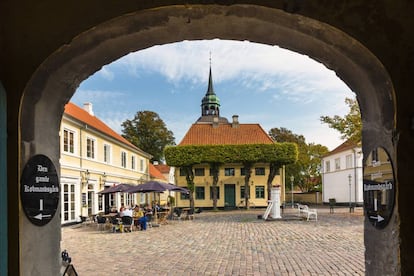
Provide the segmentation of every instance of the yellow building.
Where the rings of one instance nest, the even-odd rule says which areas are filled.
[[[111,207],[119,209],[120,205],[130,206],[145,202],[145,195],[139,194],[116,193],[112,194],[98,194],[105,188],[122,183],[136,185],[144,182],[150,179],[149,162],[151,155],[139,149],[110,128],[93,114],[91,103],[85,104],[83,109],[70,102],[65,107],[65,112],[63,116],[60,129],[61,145],[61,157],[60,161],[61,169],[60,175],[61,193],[61,220],[62,224],[77,222],[83,217],[87,217],[102,212],[108,213]]]
[[[190,128],[178,146],[191,145],[226,145],[249,144],[272,144],[274,142],[259,124],[240,124],[238,120],[238,116],[234,115],[231,123],[225,118],[220,116],[220,102],[213,89],[212,74],[210,69],[209,82],[207,92],[205,96],[202,100],[201,109],[201,117]],[[218,184],[216,188],[218,193],[217,207],[235,207],[242,204],[241,202],[244,198],[245,188],[245,182],[244,169],[242,164],[224,164],[220,167]],[[194,166],[194,181],[195,185],[194,198],[195,207],[209,208],[213,207],[213,189],[212,185],[213,179],[208,163]],[[267,186],[267,181],[270,169],[268,163],[256,163],[252,171],[247,191],[252,205],[259,207],[263,207],[267,206],[268,195]],[[284,166],[275,177],[272,182],[273,187],[277,185],[281,187],[281,202],[284,201],[285,188]],[[187,183],[184,171],[179,168],[175,169],[175,184],[179,186],[186,187]],[[187,194],[181,194],[177,199],[177,206],[182,207],[190,207],[189,199]]]

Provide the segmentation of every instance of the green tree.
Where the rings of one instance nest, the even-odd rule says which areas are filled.
[[[296,143],[298,148],[298,157],[297,161],[286,165],[286,175],[289,179],[292,175],[294,178],[294,186],[298,187],[301,191],[305,192],[314,190],[317,185],[321,183],[320,171],[321,157],[328,152],[328,148],[319,144],[307,144],[304,136],[302,135],[295,134],[291,131],[282,127],[280,128],[273,128],[269,131],[269,135],[274,140],[281,143],[286,142]],[[274,164],[276,168],[279,164]]]
[[[346,98],[345,101],[349,108],[349,112],[343,117],[336,115],[332,117],[326,116],[321,116],[320,118],[321,122],[329,125],[329,127],[335,129],[341,133],[341,138],[345,140],[349,140],[356,143],[360,143],[362,136],[362,125],[360,109],[356,99]]]
[[[175,145],[175,139],[172,131],[168,130],[164,122],[157,113],[150,111],[138,111],[132,120],[127,120],[122,123],[122,136],[142,150],[152,155],[153,157],[151,161],[160,161],[164,160],[163,152],[165,147],[169,145]]]

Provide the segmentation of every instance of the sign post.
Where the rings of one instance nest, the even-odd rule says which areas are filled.
[[[59,181],[56,169],[51,160],[46,155],[35,155],[29,160],[24,168],[21,180],[21,184],[20,191],[22,206],[27,217],[32,223],[38,226],[43,226],[50,222],[55,214],[58,206],[60,196],[59,185]]]

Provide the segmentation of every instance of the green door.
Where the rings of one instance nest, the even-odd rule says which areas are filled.
[[[224,196],[225,202],[225,207],[236,207],[235,192],[235,184],[225,184],[224,189],[225,198]]]

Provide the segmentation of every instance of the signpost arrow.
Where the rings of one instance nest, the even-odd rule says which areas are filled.
[[[375,216],[370,216],[371,219],[376,219],[378,223],[379,222],[380,222],[384,220],[384,218],[379,215]]]
[[[37,214],[39,215],[34,216],[35,219],[42,220],[42,219],[47,217],[51,217],[51,215],[44,215],[41,213]]]

